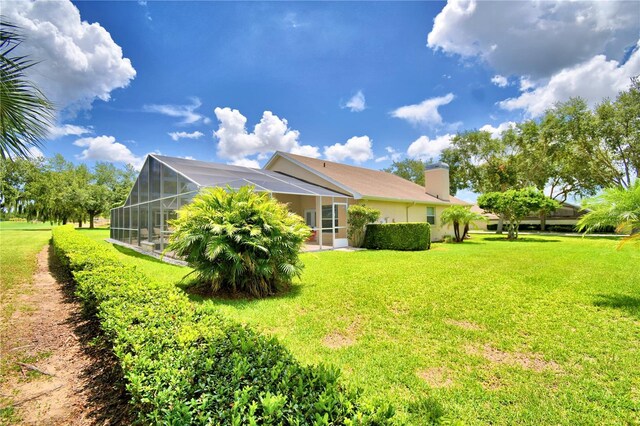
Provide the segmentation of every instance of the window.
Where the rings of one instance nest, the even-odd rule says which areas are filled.
[[[426,212],[427,222],[432,225],[435,225],[435,208],[433,207],[427,207],[426,209],[427,211]]]
[[[332,225],[332,205],[323,205],[322,208],[322,224],[323,232],[327,233],[328,232],[333,232],[333,228],[338,226],[338,211],[337,206],[335,206],[333,218],[334,218],[334,224]]]

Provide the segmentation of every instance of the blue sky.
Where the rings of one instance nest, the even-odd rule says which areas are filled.
[[[4,14],[26,30],[22,51],[41,61],[30,76],[58,106],[57,123],[42,151],[47,156],[59,153],[76,162],[108,161],[139,164],[146,154],[153,153],[261,167],[277,149],[378,169],[405,157],[436,160],[455,132],[481,128],[497,133],[513,122],[537,117],[553,103],[580,95],[593,104],[628,87],[630,76],[640,74],[640,3],[636,2],[324,2],[70,2],[66,0],[49,2],[3,2]]]

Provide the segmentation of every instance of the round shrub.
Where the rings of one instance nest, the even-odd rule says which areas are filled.
[[[245,292],[258,297],[264,297],[290,285],[293,278],[300,275],[303,266],[298,256],[301,246],[310,234],[310,228],[306,226],[302,218],[288,211],[287,206],[278,202],[266,193],[255,193],[253,187],[247,186],[236,190],[229,188],[213,188],[204,190],[194,198],[192,202],[179,210],[177,219],[170,223],[175,229],[166,250],[173,251],[189,263],[201,282],[209,284],[213,293],[223,289],[232,292]]]
[[[408,223],[368,224],[366,230],[364,243],[364,247],[368,249],[385,250],[404,250],[409,251],[426,250],[430,249],[430,225],[425,222],[410,222]]]

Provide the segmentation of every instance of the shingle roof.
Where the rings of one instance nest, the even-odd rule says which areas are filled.
[[[346,189],[350,190],[356,198],[360,196],[367,198],[373,198],[395,200],[405,200],[413,202],[436,204],[455,204],[468,205],[462,200],[451,196],[449,203],[426,193],[424,187],[387,172],[348,165],[287,153],[279,152],[275,154],[301,164],[312,170],[337,182]]]
[[[261,169],[207,162],[152,154],[151,156],[183,175],[201,187],[229,186],[235,189],[248,185],[253,185],[257,191],[303,195],[312,195],[344,197],[344,195],[328,189],[277,172]]]

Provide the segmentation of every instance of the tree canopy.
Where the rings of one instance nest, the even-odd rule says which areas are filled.
[[[508,234],[508,239],[517,239],[519,226],[523,218],[533,212],[537,212],[541,210],[552,211],[560,207],[559,203],[546,196],[540,191],[533,187],[529,187],[521,190],[509,190],[502,192],[489,192],[482,195],[478,198],[478,203],[479,207],[486,211],[498,215],[504,219],[507,224]]]
[[[132,186],[137,172],[129,165],[124,170],[116,168],[113,164],[97,162],[92,171],[85,165],[76,165],[66,160],[60,155],[51,158],[0,160],[0,176],[2,183],[0,190],[0,209],[4,215],[15,215],[32,220],[66,223],[70,221],[82,222],[88,219],[92,228],[95,216],[105,214],[112,208],[123,204]]]
[[[383,169],[383,171],[397,175],[405,179],[420,185],[425,186],[425,177],[424,175],[426,163],[420,160],[406,158],[398,161],[394,161],[390,167]]]

